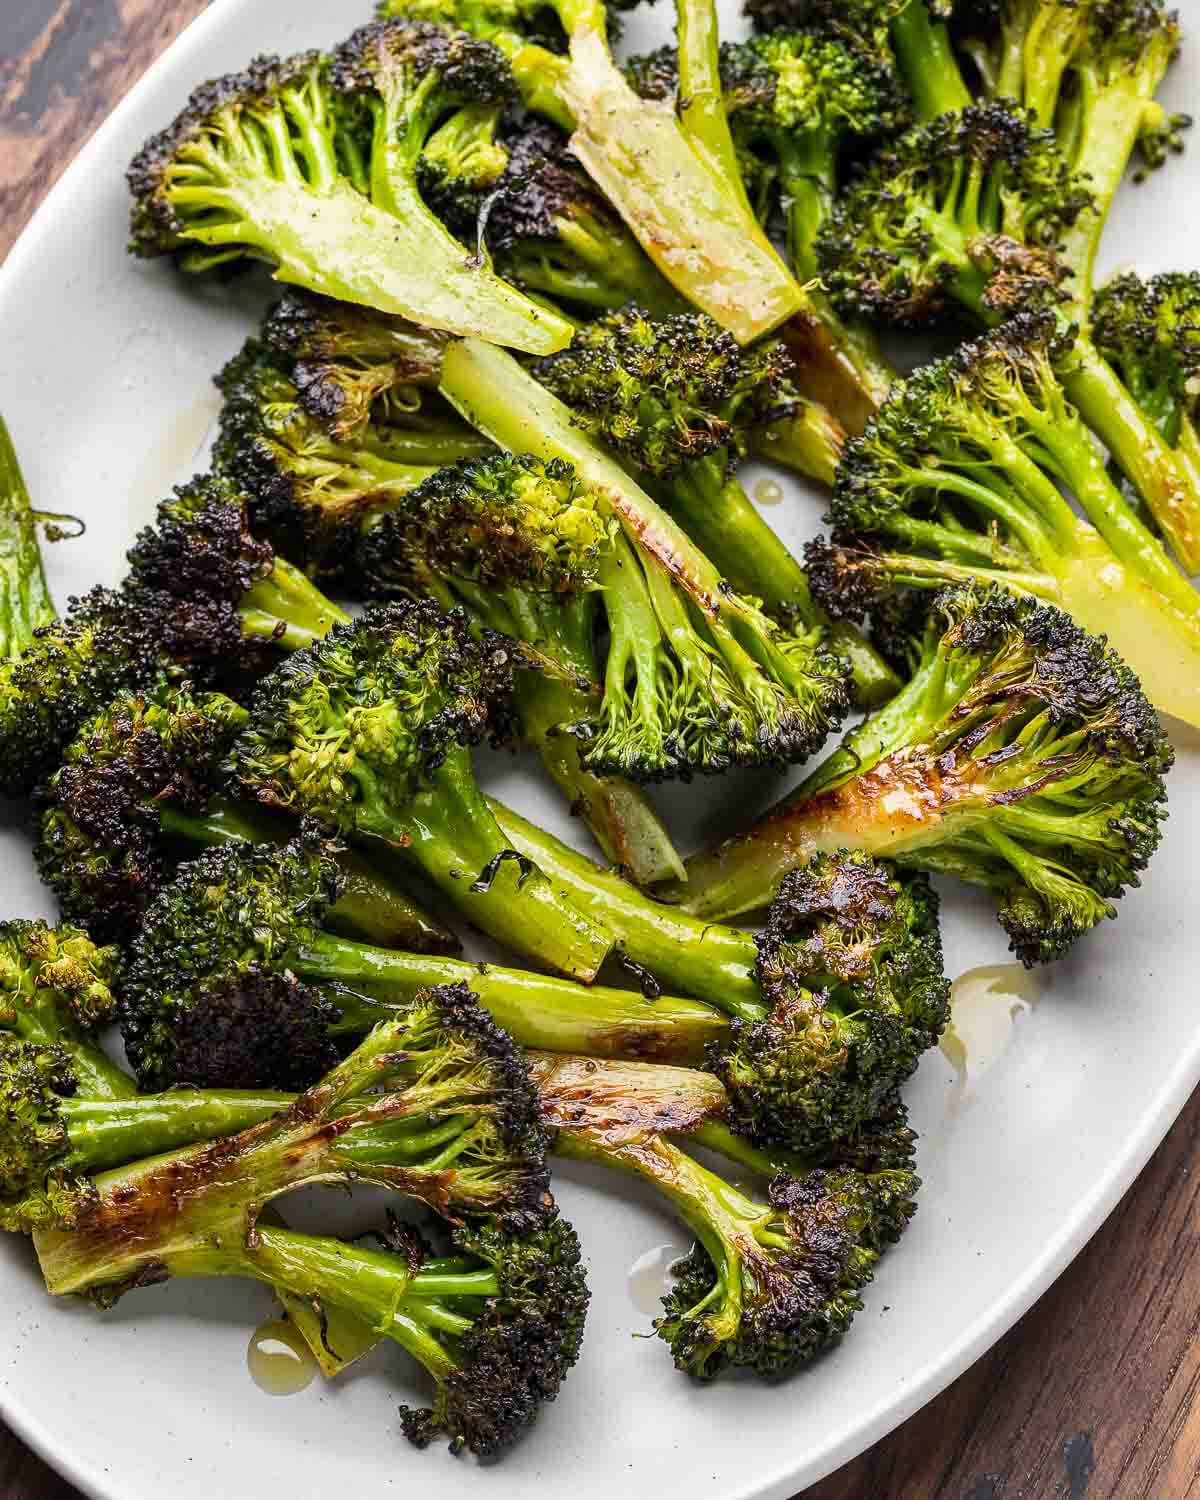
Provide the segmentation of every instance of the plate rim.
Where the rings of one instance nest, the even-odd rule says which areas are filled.
[[[725,1500],[790,1500],[799,1485],[812,1486],[880,1441],[949,1386],[961,1374],[995,1345],[1056,1281],[1106,1221],[1160,1145],[1200,1082],[1200,1026],[1147,1106],[1124,1148],[1026,1269],[990,1307],[905,1382],[895,1395],[878,1403],[817,1461],[803,1468],[783,1468],[725,1493]],[[35,210],[0,267],[0,317],[9,292],[49,235],[73,184],[105,150],[108,140],[136,110],[159,73],[224,25],[250,0],[211,0],[207,8],[192,19],[149,65],[86,141]],[[159,1494],[130,1488],[113,1472],[72,1454],[69,1438],[58,1432],[26,1402],[10,1379],[0,1377],[0,1418],[37,1456],[91,1500],[160,1500]]]

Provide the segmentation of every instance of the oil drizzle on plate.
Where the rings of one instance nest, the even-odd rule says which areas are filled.
[[[759,504],[765,506],[772,506],[781,503],[784,498],[784,491],[782,486],[776,481],[772,479],[763,479],[758,481],[753,490],[753,498]]]
[[[628,1271],[628,1282],[631,1299],[639,1311],[649,1316],[658,1316],[662,1311],[661,1300],[671,1287],[671,1267],[686,1255],[690,1247],[670,1242],[653,1247],[635,1260]]]
[[[273,1396],[295,1395],[309,1386],[317,1373],[317,1366],[303,1338],[290,1322],[272,1319],[263,1323],[252,1335],[247,1350],[247,1366],[252,1380],[264,1392]]]
[[[187,480],[193,471],[201,467],[199,458],[206,446],[220,410],[221,396],[215,390],[210,394],[206,392],[178,410],[147,453],[131,486],[130,505],[139,520],[170,494],[173,486]]]
[[[977,967],[959,976],[952,986],[950,1019],[940,1041],[940,1049],[957,1072],[955,1103],[965,1102],[982,1077],[1010,1048],[1020,1018],[1031,1010],[1036,999],[1037,987],[1035,978],[1018,962]]]

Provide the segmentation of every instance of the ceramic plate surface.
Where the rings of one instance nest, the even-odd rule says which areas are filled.
[[[0,1245],[0,1302],[6,1313],[0,1356],[0,1409],[7,1421],[87,1494],[110,1500],[245,1500],[260,1493],[385,1495],[427,1486],[443,1500],[527,1500],[539,1484],[581,1500],[652,1494],[659,1500],[772,1500],[793,1495],[881,1437],[952,1380],[1018,1318],[1088,1240],[1149,1156],[1200,1078],[1195,850],[1200,844],[1200,736],[1179,729],[1167,838],[1142,889],[1124,900],[1122,918],[1080,944],[1073,959],[1039,975],[1032,1007],[1018,1017],[1004,1046],[969,1032],[967,1070],[935,1050],[909,1090],[925,1184],[920,1211],[904,1242],[885,1259],[850,1338],[814,1370],[773,1389],[736,1381],[702,1389],[675,1375],[659,1342],[642,1338],[663,1283],[659,1267],[685,1248],[685,1235],[648,1195],[570,1168],[557,1176],[561,1202],[583,1236],[594,1294],[583,1361],[528,1440],[486,1476],[436,1450],[419,1456],[401,1440],[395,1406],[420,1395],[399,1350],[379,1351],[341,1383],[277,1400],[247,1378],[248,1334],[271,1309],[267,1292],[230,1283],[179,1284],[131,1295],[110,1315],[47,1300],[25,1243]],[[123,550],[164,492],[198,467],[218,404],[210,378],[251,327],[255,298],[126,258],[125,164],[146,135],[167,123],[198,80],[243,65],[254,53],[330,43],[366,17],[367,5],[311,0],[217,0],[134,90],[81,155],[0,270],[0,325],[6,332],[0,399],[39,504],[86,518],[87,539],[50,551],[56,597],[119,578]],[[1200,142],[1188,156],[1121,198],[1105,247],[1108,268],[1133,263],[1146,272],[1193,266],[1200,223]],[[780,778],[745,776],[669,789],[663,800],[683,846],[690,848],[780,793]],[[1004,939],[981,898],[947,890],[945,929],[949,973],[1006,960]],[[526,766],[498,757],[480,766],[488,785],[566,836],[580,837]],[[45,910],[22,828],[5,828],[0,876],[5,914]],[[819,529],[820,499],[791,484],[768,517],[796,545]],[[1197,99],[1200,42],[1193,41],[1169,82],[1169,108]],[[627,44],[636,49],[668,39],[667,4],[629,19]],[[1184,0],[1184,20],[1200,31],[1200,2]],[[737,0],[722,0],[732,28]]]

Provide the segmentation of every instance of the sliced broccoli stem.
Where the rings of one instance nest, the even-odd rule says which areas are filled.
[[[408,480],[407,488],[400,488],[398,493],[405,493],[438,468],[465,459],[487,456],[492,449],[487,440],[457,424],[417,421],[407,422],[387,421],[386,416],[383,422],[371,422],[361,434],[360,445],[352,451],[357,454],[369,454],[388,463],[415,470],[411,476],[400,474],[392,476],[399,486]],[[389,471],[382,471],[387,478]]]
[[[745,187],[725,107],[719,60],[719,25],[714,0],[676,0],[676,26],[679,79],[680,118],[683,130],[715,176],[737,193],[746,213],[754,214]]]
[[[62,1100],[61,1111],[71,1149],[62,1164],[69,1170],[93,1173],[192,1144],[237,1134],[291,1106],[294,1094],[245,1090],[198,1090],[178,1089],[162,1095],[109,1099],[81,1096]]]
[[[846,438],[846,431],[827,409],[818,403],[809,401],[799,405],[798,409],[774,418],[751,432],[749,436],[751,452],[832,488]]]
[[[1200,491],[1193,474],[1140,407],[1088,337],[1080,337],[1063,376],[1063,385],[1087,425],[1096,433],[1150,509],[1187,573],[1200,573]],[[1114,491],[1116,504],[1110,503],[1111,535],[1096,517],[1092,517],[1123,560],[1132,560],[1148,581],[1184,608],[1191,590],[1171,564],[1160,543],[1141,525],[1121,496]]]
[[[929,121],[940,115],[965,108],[972,103],[971,96],[963,80],[946,26],[932,17],[923,0],[908,0],[893,17],[890,24],[891,41],[902,72],[912,94],[916,115],[919,121]]]
[[[565,81],[566,101],[575,120],[570,149],[615,207],[664,276],[688,299],[747,345],[770,331],[805,306],[805,294],[787,270],[745,201],[744,190],[718,178],[704,155],[692,145],[669,103],[642,100],[636,95],[613,60],[602,32],[585,25],[570,34],[570,68]]]
[[[765,1010],[756,977],[757,949],[752,934],[696,920],[676,907],[654,902],[613,872],[606,871],[492,798],[488,802],[503,832],[515,848],[534,861],[564,889],[575,904],[604,922],[625,955],[683,993],[704,999],[736,1018],[760,1020]]]
[[[710,560],[720,567],[731,586],[740,593],[759,598],[768,612],[794,610],[801,620],[826,627],[830,645],[850,662],[858,702],[873,707],[889,699],[900,686],[897,676],[859,632],[842,622],[833,622],[813,601],[804,569],[757,510],[737,478],[726,472],[727,459],[720,453],[696,460],[676,473],[669,482],[671,512]]]
[[[457,746],[431,776],[429,785],[412,796],[398,812],[379,799],[359,803],[357,826],[362,833],[385,842],[419,867],[468,919],[508,948],[588,983],[594,978],[612,943],[601,922],[583,915],[556,887],[556,882],[533,864],[517,857],[499,828],[475,782],[468,751]]]
[[[699,1065],[708,1042],[728,1035],[728,1017],[701,1001],[670,997],[647,998],[639,993],[598,986],[583,987],[558,978],[520,970],[386,950],[323,934],[297,948],[289,959],[300,977],[330,986],[330,994],[343,1015],[336,1029],[356,1034],[368,1031],[394,1006],[409,1003],[421,989],[440,984],[467,983],[485,1009],[522,1045],[552,1052],[585,1053],[594,1057],[653,1058],[685,1065]]]
[[[0,658],[10,659],[20,654],[38,628],[53,621],[56,613],[46,581],[33,508],[12,440],[4,420],[0,416]]]
[[[344,881],[341,894],[330,909],[327,920],[334,930],[377,943],[401,946],[420,953],[454,953],[461,946],[453,932],[422,909],[406,892],[367,862],[357,851],[341,850],[337,857]],[[217,847],[234,841],[286,843],[289,832],[288,826],[257,809],[216,799],[201,813],[189,813],[170,803],[162,803],[159,815],[163,836],[194,848]]]
[[[625,869],[638,884],[649,885],[668,878],[683,878],[683,864],[666,830],[642,789],[622,777],[595,775],[581,765],[579,739],[561,728],[584,720],[595,710],[594,698],[568,682],[542,674],[522,673],[517,678],[515,697],[525,739],[536,749],[544,767],[568,800],[571,809],[585,821],[606,858]]]

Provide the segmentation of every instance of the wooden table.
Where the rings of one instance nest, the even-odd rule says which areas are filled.
[[[937,1399],[873,1449],[806,1493],[805,1500],[1078,1500],[1179,1500],[1200,1495],[1200,1208],[1200,1173],[1192,1173],[1200,1129],[1199,1093],[1119,1208],[1075,1264],[1002,1342]],[[0,0],[0,259],[72,154],[174,35],[208,3],[201,0]],[[70,1500],[77,1495],[0,1426],[0,1495],[6,1500]]]

